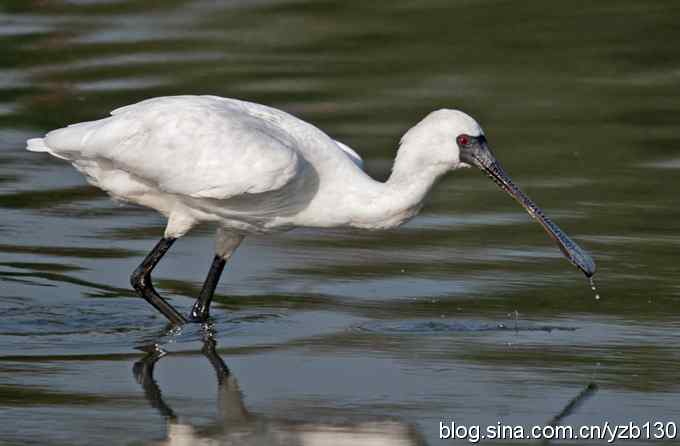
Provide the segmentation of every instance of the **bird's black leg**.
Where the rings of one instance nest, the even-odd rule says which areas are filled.
[[[194,322],[205,322],[209,316],[209,310],[213,295],[226,263],[226,259],[217,254],[214,258],[211,266],[201,291],[191,311],[189,319]]]
[[[175,238],[162,238],[132,274],[130,279],[133,287],[140,295],[159,311],[173,324],[182,324],[186,323],[186,319],[171,305],[157,293],[153,287],[151,279],[151,273],[160,260],[176,240]]]

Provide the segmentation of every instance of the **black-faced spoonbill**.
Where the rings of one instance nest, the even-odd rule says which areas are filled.
[[[70,162],[87,178],[89,183],[102,189],[116,199],[156,209],[169,219],[164,236],[131,276],[131,283],[138,292],[173,323],[180,324],[188,321],[153,289],[150,273],[173,243],[199,222],[217,222],[216,254],[208,275],[189,316],[189,321],[206,321],[212,296],[226,262],[247,234],[275,232],[300,227],[347,227],[382,229],[399,226],[418,213],[427,194],[437,179],[449,171],[475,164],[518,202],[542,225],[568,259],[589,277],[595,273],[595,264],[591,257],[562,231],[511,181],[490,150],[483,132],[475,120],[461,111],[444,109],[430,113],[402,137],[391,175],[385,183],[375,181],[362,170],[361,158],[347,146],[332,139],[316,127],[280,110],[239,100],[210,96],[177,96],[153,98],[114,110],[109,118],[80,123],[49,132],[44,138],[29,139],[27,150],[47,153]]]

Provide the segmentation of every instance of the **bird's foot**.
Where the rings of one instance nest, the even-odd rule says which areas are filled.
[[[208,308],[203,305],[198,301],[193,307],[191,311],[188,316],[188,322],[195,323],[204,323],[208,321],[209,317],[209,313]]]

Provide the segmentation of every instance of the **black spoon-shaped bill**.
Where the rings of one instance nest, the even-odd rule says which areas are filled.
[[[530,216],[540,223],[547,233],[557,244],[559,248],[568,260],[578,268],[590,279],[595,273],[597,267],[592,257],[575,242],[550,219],[542,211],[518,186],[514,184],[486,144],[484,136],[474,138],[469,137],[465,140],[468,144],[462,145],[459,137],[460,159],[466,163],[475,165],[487,174],[502,189],[523,206]]]

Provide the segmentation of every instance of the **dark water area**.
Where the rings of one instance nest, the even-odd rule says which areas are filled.
[[[680,129],[679,3],[668,1],[569,2],[447,1],[401,2],[279,1],[4,1],[0,2],[0,443],[45,445],[134,444],[439,444],[439,421],[471,425],[516,424],[526,426],[549,423],[591,382],[597,386],[559,422],[570,425],[680,420],[679,332],[680,326]],[[165,320],[129,288],[129,275],[162,234],[165,221],[153,211],[113,203],[62,160],[24,150],[26,139],[67,124],[104,117],[113,109],[148,97],[173,94],[213,94],[264,103],[292,112],[360,152],[371,175],[386,179],[401,135],[431,110],[444,107],[464,110],[479,120],[494,151],[514,180],[597,261],[598,301],[581,273],[568,263],[535,222],[480,172],[470,169],[450,173],[436,188],[420,216],[399,229],[382,232],[301,229],[279,235],[248,238],[230,262],[217,290],[210,333],[196,325],[167,331]],[[185,314],[189,310],[213,258],[213,228],[202,227],[178,241],[154,274],[155,287]]]

